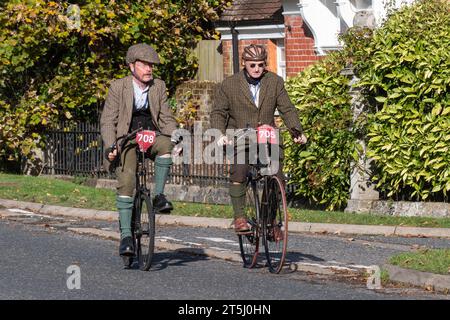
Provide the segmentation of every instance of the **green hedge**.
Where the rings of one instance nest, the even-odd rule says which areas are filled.
[[[299,186],[297,194],[307,198],[314,203],[325,204],[328,209],[345,208],[349,193],[351,164],[358,156],[357,138],[365,139],[368,145],[368,155],[374,159],[375,172],[373,177],[380,191],[389,197],[416,200],[446,200],[450,185],[450,16],[450,2],[442,0],[418,0],[414,5],[406,6],[397,11],[393,11],[385,23],[374,32],[363,29],[353,29],[341,38],[345,43],[344,50],[331,54],[320,62],[287,81],[287,89],[300,114],[300,118],[309,139],[308,146],[297,146],[288,141],[286,152],[287,156],[286,171],[292,175],[291,181]],[[358,124],[353,124],[348,91],[348,79],[340,74],[343,68],[352,65],[360,80],[359,84],[370,114],[358,120]]]
[[[176,85],[193,77],[197,68],[197,62],[192,50],[202,38],[219,38],[211,22],[218,20],[218,12],[226,6],[227,0],[201,0],[165,1],[155,0],[113,1],[109,0],[57,1],[37,0],[31,1],[1,0],[0,21],[0,119],[0,156],[16,161],[20,156],[33,157],[32,149],[44,143],[40,134],[62,120],[75,119],[95,119],[102,106],[110,81],[130,73],[125,63],[125,54],[130,45],[141,42],[149,43],[157,49],[162,63],[155,68],[156,75],[166,81],[169,91],[174,92]],[[69,10],[71,4],[78,4],[79,10]]]
[[[290,174],[290,182],[298,186],[296,194],[309,199],[314,203],[323,205],[330,210],[342,207],[346,202],[348,197],[350,166],[351,159],[357,156],[355,145],[355,131],[351,130],[352,116],[348,91],[348,78],[340,74],[345,64],[345,60],[342,53],[337,52],[330,55],[322,61],[307,69],[298,76],[290,79],[285,84],[292,101],[298,108],[303,128],[309,140],[306,146],[300,146],[292,143],[291,139],[286,139],[286,153],[285,171]]]
[[[374,113],[370,115],[368,123],[368,139],[369,155],[374,159],[377,169],[374,178],[380,190],[386,192],[388,197],[393,196],[410,200],[445,200],[450,187],[450,2],[442,0],[420,0],[415,5],[406,7],[393,13],[381,29],[376,30],[372,40],[365,50],[365,54],[369,59],[360,62],[361,84],[366,90],[366,94],[375,98],[372,105]]]

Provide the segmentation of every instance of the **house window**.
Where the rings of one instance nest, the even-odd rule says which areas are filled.
[[[365,10],[372,9],[372,0],[353,0],[351,1],[353,5],[356,10]]]
[[[284,39],[279,39],[276,41],[277,47],[277,74],[280,76],[285,80],[286,78],[286,65],[285,52],[285,48]]]

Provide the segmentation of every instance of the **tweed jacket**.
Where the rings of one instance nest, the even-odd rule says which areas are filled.
[[[275,126],[275,121],[274,117],[275,109],[278,109],[282,119],[288,128],[302,130],[297,111],[291,102],[284,85],[284,80],[273,72],[267,72],[261,80],[261,86],[259,96],[259,108],[254,104],[249,87],[248,83],[245,77],[244,70],[238,73],[225,79],[222,83],[217,86],[214,99],[213,109],[210,116],[210,121],[211,127],[221,130],[224,134],[226,129],[234,129],[245,128],[248,126],[255,128],[260,124],[267,124]]]
[[[132,117],[134,97],[134,92],[132,83],[133,79],[131,75],[127,77],[113,81],[109,89],[104,106],[100,121],[101,133],[105,147],[111,146],[117,137],[128,134]],[[154,79],[150,85],[148,96],[149,104],[153,123],[159,131],[170,136],[177,127],[177,123],[167,102],[166,86],[163,80]]]

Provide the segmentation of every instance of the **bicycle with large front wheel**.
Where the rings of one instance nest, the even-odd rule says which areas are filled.
[[[121,140],[119,152],[135,152],[129,149],[135,148],[137,155],[136,182],[134,201],[133,205],[131,225],[132,237],[134,245],[134,255],[130,256],[123,256],[124,266],[129,269],[136,260],[138,264],[139,269],[146,271],[150,269],[154,253],[155,231],[155,213],[151,199],[151,190],[147,183],[148,176],[145,164],[146,152],[154,143],[157,135],[163,135],[158,132],[147,130],[140,128],[126,135],[117,138],[115,143],[110,147],[110,151],[116,149],[118,141]],[[121,157],[119,153],[116,158],[120,161]]]
[[[250,230],[238,234],[240,250],[245,268],[252,268],[257,265],[260,245],[260,239],[264,247],[266,262],[271,273],[278,273],[282,270],[286,257],[288,238],[288,218],[287,203],[284,182],[273,172],[272,174],[262,173],[262,170],[270,167],[270,145],[278,147],[277,129],[267,125],[263,125],[255,129],[250,128],[242,129],[237,135],[237,141],[242,138],[250,135],[256,132],[257,151],[259,156],[261,148],[266,151],[261,153],[267,158],[263,161],[258,157],[256,163],[249,163],[250,169],[247,176],[246,188],[246,203],[244,211]]]

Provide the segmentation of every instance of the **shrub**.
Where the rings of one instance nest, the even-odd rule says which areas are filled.
[[[40,133],[61,120],[72,119],[95,119],[102,104],[110,81],[123,76],[128,72],[124,57],[129,46],[143,41],[154,46],[160,55],[162,63],[154,72],[167,82],[169,90],[173,92],[177,84],[192,77],[197,67],[192,50],[201,39],[215,37],[211,22],[218,18],[217,11],[224,6],[225,0],[168,1],[152,0],[116,1],[107,0],[55,1],[40,0],[27,1],[8,0],[1,2],[0,19],[0,118],[0,156],[18,160],[20,155],[32,156],[31,150],[42,142]],[[78,4],[78,9],[69,6],[69,2]]]
[[[388,197],[395,196],[411,200],[440,200],[445,199],[450,188],[450,53],[450,2],[442,0],[419,0],[414,4],[393,12],[384,25],[376,31],[372,40],[365,50],[367,60],[358,62],[358,66],[361,77],[361,83],[367,95],[376,98],[370,100],[373,113],[368,118],[368,139],[369,155],[374,159],[377,169],[374,177],[380,190],[385,192]]]
[[[300,117],[310,141],[306,148],[287,143],[287,170],[292,176],[291,182],[298,184],[297,194],[306,197],[316,203],[323,203],[330,209],[343,207],[348,197],[352,160],[357,160],[359,149],[357,139],[365,139],[368,146],[368,156],[374,159],[375,172],[372,178],[377,182],[377,187],[389,197],[395,196],[413,200],[446,200],[450,185],[450,50],[450,2],[442,0],[419,0],[414,4],[392,12],[383,25],[373,33],[365,29],[350,29],[348,33],[342,36],[345,46],[341,52],[332,54],[319,63],[287,81],[287,89],[294,103],[300,112]],[[360,87],[368,110],[367,116],[360,117],[353,124],[348,91],[348,81],[339,72],[346,66],[353,66],[356,75],[362,79],[355,85]]]
[[[292,101],[299,111],[301,122],[306,135],[309,139],[306,146],[300,146],[293,143],[291,139],[286,139],[285,148],[285,169],[290,175],[290,182],[297,185],[296,194],[306,198],[313,202],[325,205],[327,209],[331,210],[340,208],[346,204],[348,196],[351,159],[357,157],[357,151],[355,145],[355,132],[352,128],[352,115],[348,90],[349,79],[340,73],[348,61],[342,52],[335,52],[316,64],[308,68],[297,76],[286,81],[286,87]]]

